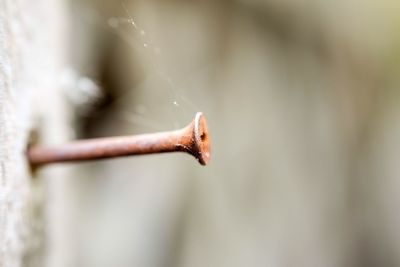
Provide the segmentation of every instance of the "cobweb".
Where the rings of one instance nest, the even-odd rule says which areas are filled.
[[[149,61],[146,65],[150,67],[145,68],[147,79],[159,79],[166,86],[161,86],[162,90],[168,90],[168,97],[162,100],[167,105],[171,107],[169,109],[172,114],[166,114],[171,127],[178,128],[182,126],[177,119],[182,114],[185,118],[189,114],[191,115],[200,110],[197,106],[184,95],[184,91],[177,84],[167,70],[172,66],[164,66],[160,57],[162,54],[163,49],[153,41],[151,36],[134,18],[124,2],[120,2],[126,17],[112,17],[108,18],[107,23],[120,38],[126,42],[133,49],[137,49],[137,53],[146,53],[146,57]],[[122,110],[120,113],[121,119],[134,124],[139,125],[156,130],[160,128],[161,122],[148,116],[148,109],[154,109],[157,107],[149,107],[149,103],[142,103],[136,105],[133,111]],[[124,99],[129,96],[122,94],[119,98]],[[132,90],[128,89],[126,94],[129,94]],[[153,88],[155,96],[157,88]]]

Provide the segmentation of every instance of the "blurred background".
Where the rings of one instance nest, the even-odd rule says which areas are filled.
[[[71,28],[70,58],[74,71],[91,79],[80,81],[82,87],[91,89],[91,80],[101,89],[92,102],[74,111],[79,138],[133,134],[176,129],[190,122],[198,111],[205,112],[212,138],[212,159],[209,166],[201,167],[193,158],[183,154],[169,154],[126,158],[79,165],[74,171],[74,222],[76,229],[70,256],[75,266],[183,266],[187,267],[298,266],[400,266],[400,260],[400,196],[400,89],[400,2],[395,0],[310,1],[286,0],[194,0],[190,1],[170,0],[70,0]]]

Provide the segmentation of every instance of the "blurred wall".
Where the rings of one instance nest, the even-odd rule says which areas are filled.
[[[70,217],[67,206],[70,202],[67,192],[68,179],[65,171],[48,170],[39,174],[31,169],[25,155],[26,149],[32,141],[48,143],[65,141],[71,128],[69,121],[72,106],[65,93],[61,81],[66,65],[68,33],[67,24],[67,4],[63,1],[51,1],[1,0],[0,5],[0,266],[8,267],[31,266],[64,266],[71,250],[69,244],[70,238],[66,239],[65,235],[69,232],[70,227],[66,218]]]
[[[208,119],[213,145],[213,157],[210,165],[202,169],[191,157],[183,155],[166,155],[131,158],[82,165],[78,174],[77,189],[79,205],[78,260],[82,266],[396,266],[400,264],[400,250],[397,207],[400,169],[396,166],[399,153],[399,69],[400,41],[398,31],[400,24],[397,13],[400,7],[397,1],[226,1],[92,1],[73,1],[75,38],[72,45],[75,67],[81,72],[94,78],[104,89],[104,98],[89,112],[80,114],[80,135],[86,137],[130,134],[172,129],[184,126],[197,111],[203,111]]]

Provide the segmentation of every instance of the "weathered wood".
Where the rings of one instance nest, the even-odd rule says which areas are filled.
[[[50,0],[0,0],[0,7],[0,266],[8,267],[31,266],[45,266],[44,255],[44,248],[51,253],[60,248],[61,243],[65,244],[58,232],[56,220],[64,218],[57,216],[53,204],[44,206],[46,193],[51,184],[42,179],[34,179],[25,157],[25,151],[32,130],[36,129],[43,135],[50,135],[50,130],[57,134],[51,138],[61,140],[65,138],[66,114],[65,108],[69,104],[63,103],[60,82],[60,76],[66,64],[66,38],[65,15],[66,7],[63,0],[56,1]],[[53,261],[49,256],[52,266],[64,266],[62,262],[64,257]],[[52,201],[59,204],[63,195],[59,190]],[[54,183],[60,183],[63,177],[59,175]],[[63,213],[63,204],[57,208],[59,213]],[[45,235],[43,229],[45,224],[48,230]]]

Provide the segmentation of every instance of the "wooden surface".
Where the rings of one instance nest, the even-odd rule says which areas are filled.
[[[56,178],[56,182],[47,181],[45,176],[35,179],[26,161],[24,152],[33,129],[37,130],[49,142],[66,138],[65,133],[67,106],[62,95],[61,76],[65,68],[67,28],[65,26],[65,7],[63,1],[43,0],[0,0],[0,7],[0,267],[36,266],[64,266],[65,258],[68,254],[62,254],[57,260],[52,256],[45,260],[44,256],[50,253],[56,255],[58,250],[65,249],[65,244],[59,230],[68,228],[63,220],[63,212],[65,208],[61,203],[63,189],[53,192],[56,196],[46,193],[50,187],[59,188],[53,184],[62,182],[62,173]],[[52,203],[57,203],[58,207],[53,209]],[[55,221],[62,220],[60,225]]]

